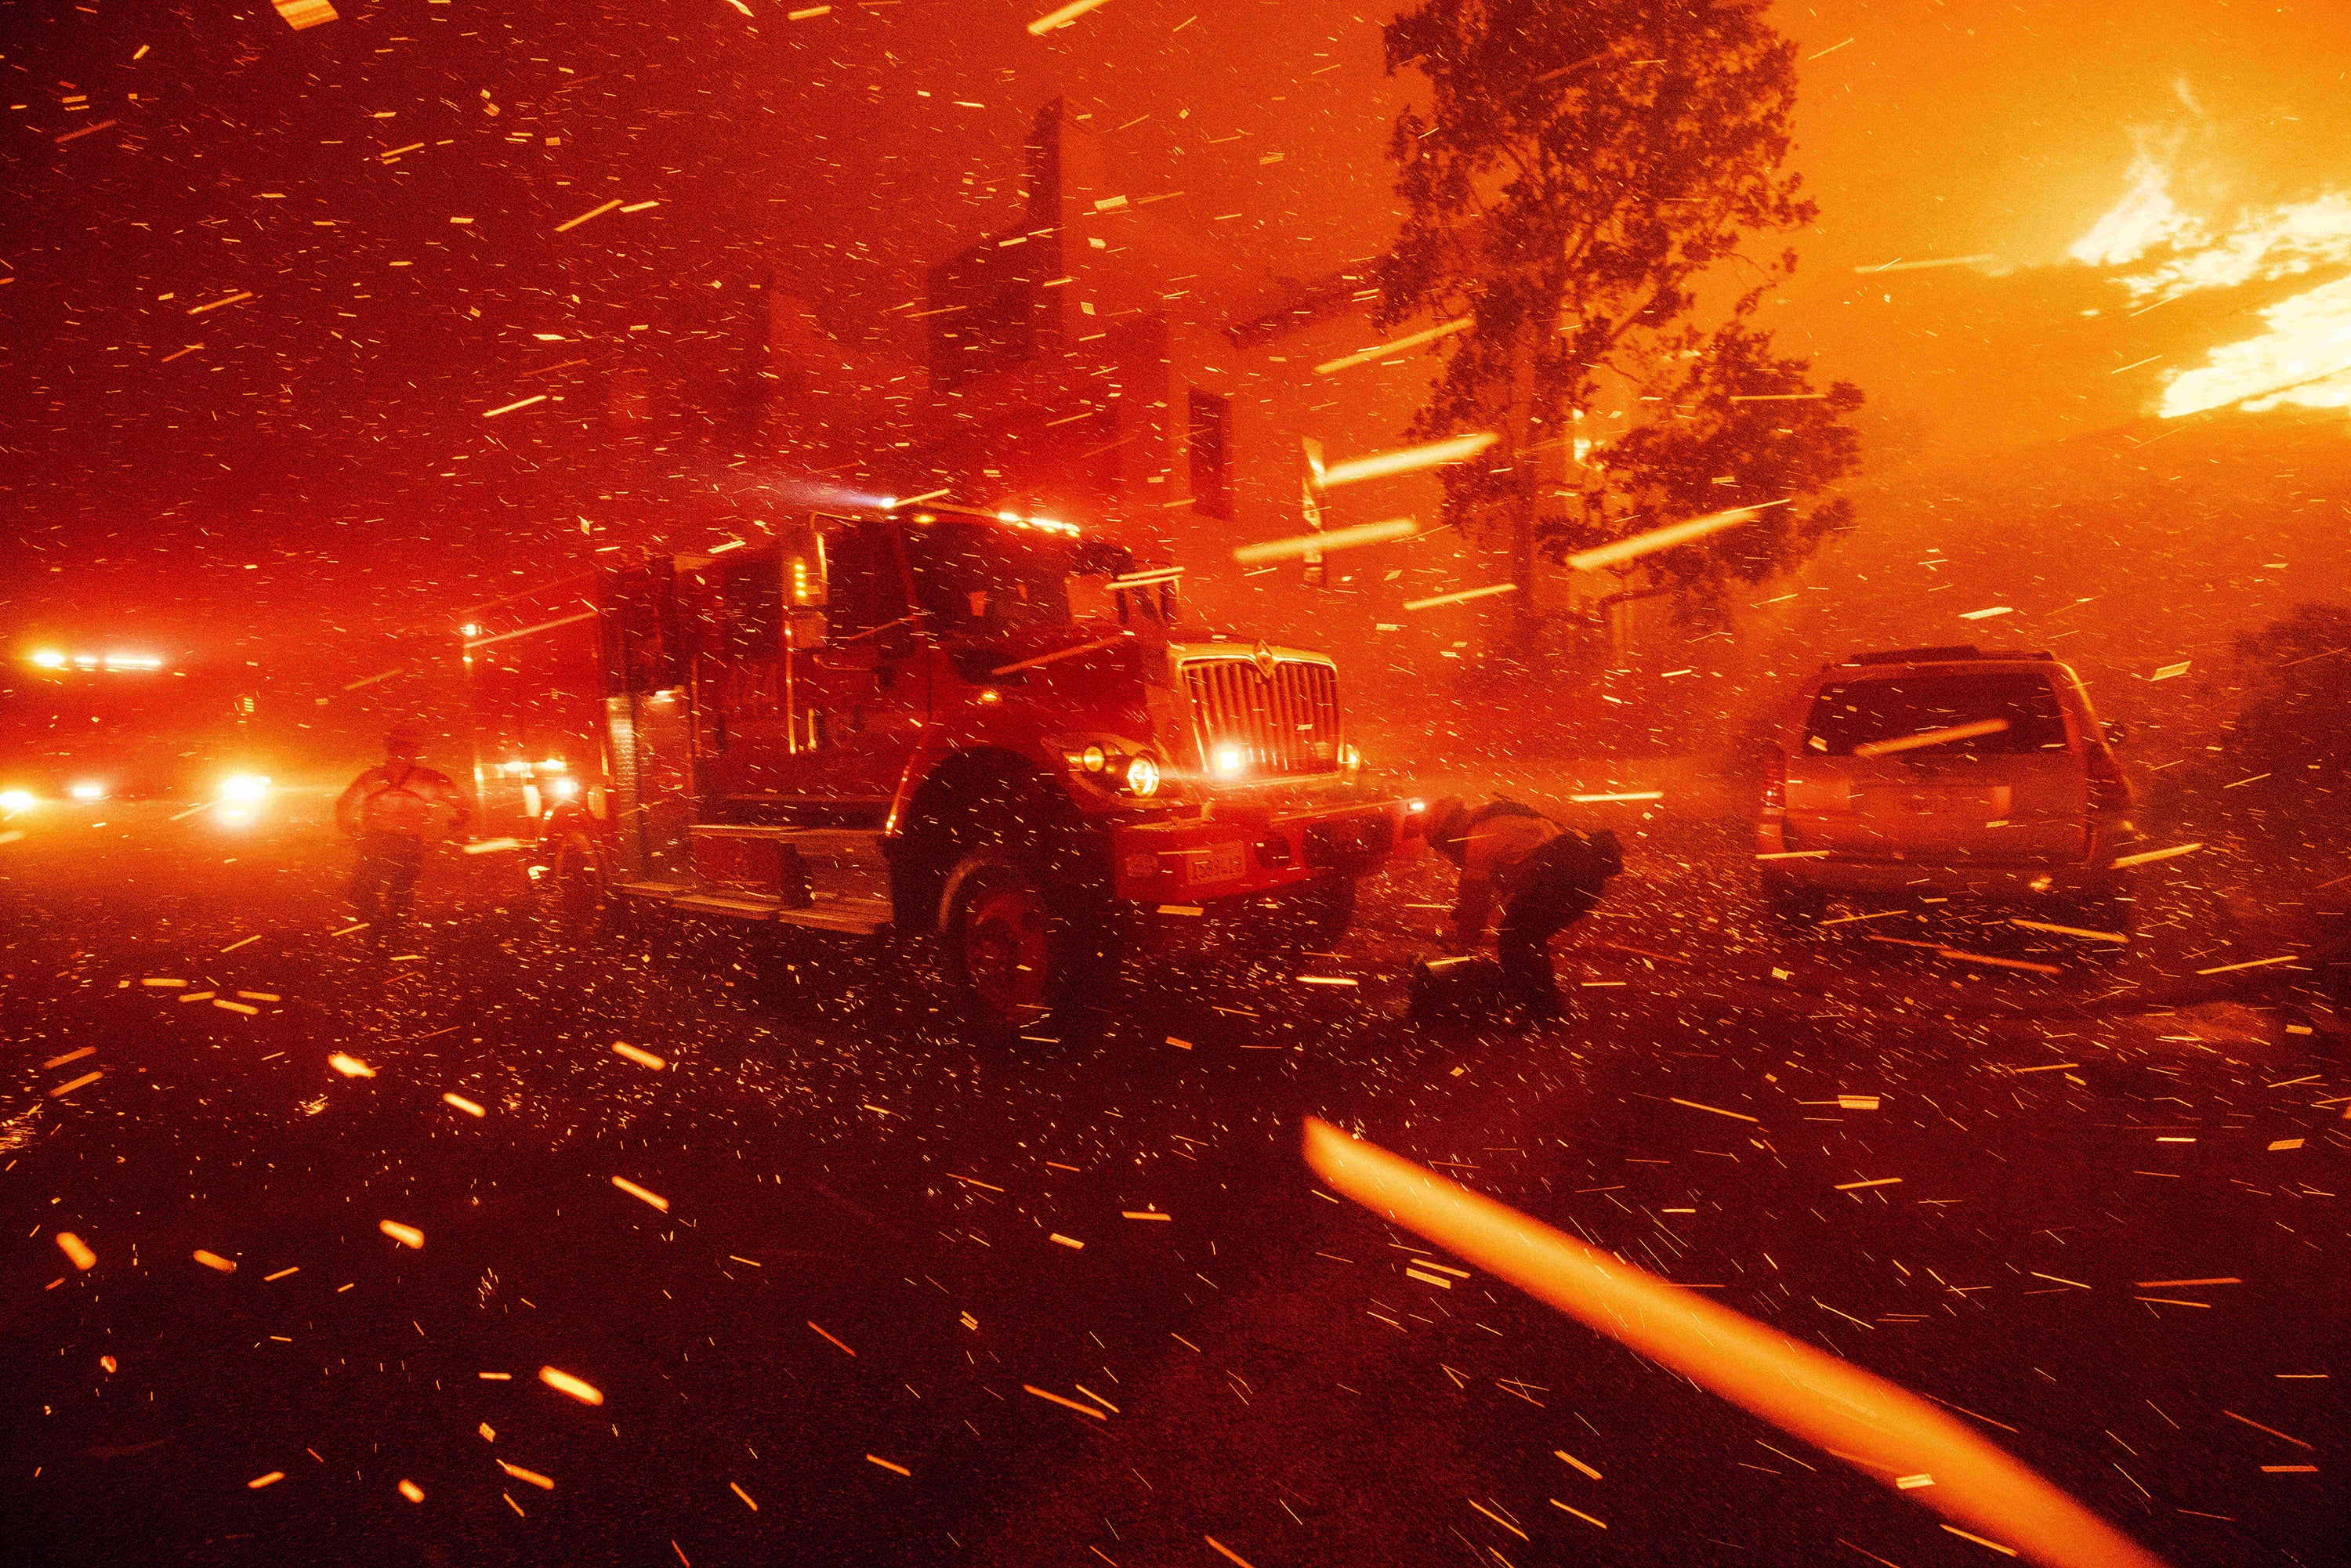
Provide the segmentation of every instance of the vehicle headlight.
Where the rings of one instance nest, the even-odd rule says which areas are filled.
[[[1161,779],[1159,768],[1152,758],[1146,756],[1136,756],[1127,760],[1124,770],[1123,786],[1128,792],[1139,798],[1147,798],[1156,793]]]
[[[89,802],[103,800],[106,797],[106,788],[102,783],[95,781],[83,781],[71,784],[68,793],[76,801]]]
[[[266,798],[271,780],[266,776],[238,774],[225,778],[220,787],[220,797],[225,800],[242,802],[255,802]]]
[[[551,780],[550,789],[556,798],[568,800],[575,798],[579,791],[579,785],[577,780],[569,777],[560,777]]]
[[[0,790],[0,811],[12,815],[29,809],[36,804],[36,799],[29,791],[19,789]]]
[[[1351,743],[1341,745],[1338,755],[1339,765],[1343,771],[1353,773],[1360,769],[1364,760],[1361,751]]]
[[[1098,745],[1088,745],[1081,755],[1081,763],[1089,774],[1101,774],[1108,762],[1107,755],[1103,747]]]
[[[1239,747],[1228,746],[1217,748],[1213,755],[1213,768],[1218,775],[1228,776],[1237,775],[1242,771],[1246,762],[1245,755]]]

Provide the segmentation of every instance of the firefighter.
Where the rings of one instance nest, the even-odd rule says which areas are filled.
[[[431,841],[461,830],[470,812],[465,798],[448,777],[420,763],[423,737],[416,727],[400,724],[385,734],[386,762],[361,773],[337,800],[336,818],[341,831],[357,841],[357,858],[350,894],[360,920],[369,924],[371,945],[381,948],[406,925],[415,883]]]
[[[1562,1009],[1548,950],[1552,937],[1578,925],[1601,899],[1608,880],[1622,871],[1622,850],[1614,833],[1604,829],[1586,835],[1561,826],[1530,807],[1500,798],[1472,811],[1457,797],[1437,801],[1432,812],[1431,844],[1460,870],[1448,950],[1472,953],[1480,943],[1496,902],[1503,905],[1498,948],[1502,986],[1510,998],[1541,1018],[1557,1016]]]

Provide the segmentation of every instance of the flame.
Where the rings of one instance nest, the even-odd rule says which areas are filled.
[[[2130,190],[2067,252],[2075,259],[2094,266],[2118,266],[2132,263],[2159,245],[2180,248],[2204,240],[2203,224],[2179,210],[2169,193],[2170,171],[2151,154],[2140,153],[2129,172]]]
[[[2222,230],[2179,206],[2171,195],[2173,172],[2159,158],[2143,152],[2132,164],[2126,193],[2068,252],[2074,259],[2093,266],[2132,268],[2113,279],[2137,303],[2158,303],[2197,292],[2305,276],[2323,269],[2351,268],[2351,193],[2328,192],[2312,199],[2247,210]],[[2174,372],[2167,379],[2157,413],[2168,418],[2232,405],[2255,413],[2283,405],[2351,408],[2351,271],[2260,309],[2263,334],[2210,349],[2204,365]]]

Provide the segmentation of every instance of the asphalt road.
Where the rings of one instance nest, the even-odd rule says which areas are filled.
[[[374,967],[341,928],[339,855],[315,815],[240,835],[149,807],[22,819],[0,851],[0,1557],[21,1563],[1301,1564],[1998,1563],[1926,1508],[1320,1189],[1298,1155],[1301,1118],[1314,1113],[1939,1402],[2174,1563],[2351,1561],[2346,1443],[2346,1066],[2337,1026],[2283,975],[2193,973],[2268,956],[2190,877],[2149,888],[2126,956],[1929,910],[1791,935],[1754,914],[1735,824],[1655,821],[1586,945],[1562,960],[1582,1015],[1543,1030],[1419,1030],[1402,1020],[1404,972],[1444,886],[1426,863],[1371,885],[1358,932],[1301,965],[1167,967],[1008,1052],[958,1040],[927,977],[841,945],[682,930],[580,955],[538,938],[494,855],[437,862],[406,949]],[[546,1366],[592,1387],[594,1405],[541,1381]]]

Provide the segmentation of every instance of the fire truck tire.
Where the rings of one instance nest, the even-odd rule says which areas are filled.
[[[947,972],[972,1026],[994,1035],[1013,1031],[1070,1000],[1077,989],[1085,950],[1066,899],[1059,899],[1035,867],[1018,853],[990,850],[966,854],[948,873],[945,938]]]

